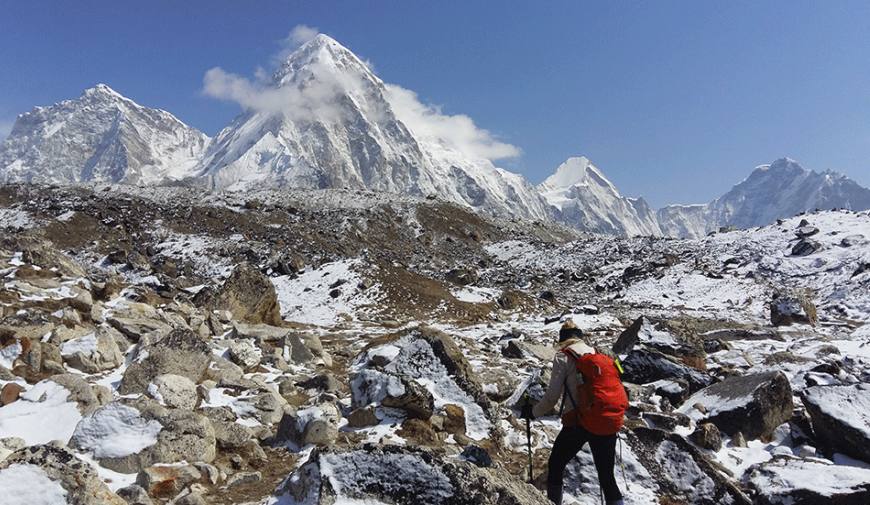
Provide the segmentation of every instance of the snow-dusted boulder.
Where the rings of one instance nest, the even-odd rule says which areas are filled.
[[[344,452],[334,451],[314,451],[303,465],[286,479],[276,492],[277,497],[295,503],[322,505],[337,503],[417,503],[431,505],[546,505],[550,503],[537,489],[519,480],[503,470],[479,467],[462,460],[444,460],[433,454],[422,450],[395,446],[378,447],[367,445],[361,448]]]
[[[125,501],[110,490],[103,482],[95,469],[66,448],[58,445],[49,444],[29,447],[19,450],[0,463],[0,488],[4,505],[30,505],[37,503],[88,505],[126,505]]]
[[[322,446],[331,445],[338,436],[338,426],[341,416],[335,405],[330,403],[323,403],[285,414],[279,425],[276,437],[278,441],[288,441],[299,447],[310,445]]]
[[[684,402],[678,411],[698,421],[713,422],[722,432],[732,435],[740,431],[748,440],[770,435],[774,429],[791,418],[793,410],[792,391],[787,377],[782,372],[768,372],[757,374],[732,377],[697,392]]]
[[[196,406],[198,398],[195,384],[189,379],[180,375],[168,374],[163,374],[156,377],[152,383],[147,388],[148,393],[151,397],[167,407],[193,410]]]
[[[231,342],[229,346],[229,356],[231,360],[245,370],[250,370],[260,364],[262,353],[250,340],[237,340]]]
[[[802,400],[811,418],[813,431],[819,448],[829,453],[840,452],[870,463],[870,384],[862,384],[808,387],[802,394]]]
[[[624,381],[636,384],[647,384],[664,380],[679,380],[688,385],[688,391],[692,393],[710,385],[714,380],[710,375],[678,362],[673,358],[655,350],[649,349],[635,349],[621,362],[625,371],[623,377]]]
[[[210,462],[215,458],[215,439],[214,430],[208,418],[187,410],[168,409],[152,401],[141,399],[134,402],[113,402],[81,420],[70,441],[70,445],[91,454],[104,467],[123,473],[135,473],[156,463],[175,463],[181,461],[195,462],[199,461]]]
[[[177,328],[156,342],[146,345],[139,350],[137,358],[125,371],[119,390],[121,394],[146,393],[148,387],[157,376],[165,374],[180,375],[196,383],[201,380],[213,358],[209,345],[190,330],[185,328]]]
[[[817,314],[816,307],[806,294],[794,292],[783,292],[781,293],[775,293],[770,304],[770,316],[771,324],[775,326],[785,326],[793,324],[808,324],[815,325],[817,321]]]
[[[870,502],[870,469],[852,466],[835,465],[828,461],[820,459],[801,459],[788,456],[778,456],[767,462],[755,466],[746,474],[745,481],[756,490],[755,503],[762,505],[810,505],[825,504],[848,505],[865,505]]]
[[[722,504],[749,505],[750,501],[740,489],[731,480],[726,478],[710,460],[681,436],[655,429],[638,428],[629,432],[627,441],[634,461],[643,466],[645,471],[639,473],[640,480],[647,485],[652,481],[657,488],[655,496],[637,503],[653,503],[662,496],[669,496],[683,500],[694,505],[717,505]]]
[[[410,417],[428,419],[434,410],[442,409],[447,404],[457,405],[465,411],[466,435],[475,440],[486,438],[492,426],[492,416],[489,401],[463,353],[452,339],[444,333],[428,328],[418,328],[366,349],[357,357],[352,366],[351,390],[353,407],[358,409],[368,406],[401,408]]]
[[[111,334],[117,330],[101,328],[96,331],[65,342],[59,347],[65,362],[70,366],[86,373],[97,373],[117,367],[124,363],[124,357],[119,348],[116,340]]]
[[[621,334],[613,345],[613,351],[620,355],[629,353],[633,349],[640,347],[656,350],[663,353],[680,358],[680,360],[697,368],[704,369],[706,355],[702,346],[696,342],[691,342],[674,334],[663,321],[655,321],[643,316],[637,319],[625,330]]]
[[[263,323],[277,326],[281,324],[280,309],[275,288],[271,281],[255,267],[246,263],[242,263],[235,268],[229,278],[217,289],[202,289],[194,299],[194,304],[214,310],[227,310],[232,313],[233,318],[250,323]]]

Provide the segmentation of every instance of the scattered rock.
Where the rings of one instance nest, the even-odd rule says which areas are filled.
[[[148,392],[150,396],[168,407],[192,410],[196,407],[198,398],[196,390],[196,385],[189,379],[180,375],[168,374],[163,374],[156,377],[152,383],[148,386]]]
[[[706,449],[713,451],[717,451],[721,449],[722,445],[722,438],[719,430],[714,423],[702,423],[697,426],[695,430],[689,437],[691,441],[700,447]]]
[[[770,314],[771,324],[775,326],[784,326],[797,323],[815,325],[817,321],[817,314],[816,307],[806,294],[794,292],[779,292],[774,294],[773,298],[770,305]]]
[[[244,370],[250,370],[260,364],[262,353],[250,340],[235,340],[230,342],[229,349],[229,353],[230,359]]]
[[[78,505],[126,505],[125,501],[106,486],[94,468],[88,463],[77,458],[75,454],[66,448],[56,445],[49,444],[28,447],[17,451],[0,463],[0,477],[6,472],[14,472],[16,467],[24,465],[31,465],[39,468],[47,478],[59,484],[66,493],[67,503]]]
[[[215,291],[205,289],[199,292],[193,302],[198,306],[204,306],[212,310],[226,310],[231,312],[234,318],[251,323],[263,323],[276,326],[280,326],[282,322],[275,289],[270,280],[257,269],[246,263],[242,263],[235,268],[230,276],[220,288]]]
[[[202,341],[198,336],[188,329],[178,328],[156,342],[147,345],[138,352],[140,356],[144,355],[144,358],[135,360],[124,373],[119,389],[120,394],[146,393],[148,386],[159,375],[170,374],[183,376],[195,383],[201,382],[212,358],[211,350],[206,342]]]
[[[24,387],[17,383],[11,382],[5,384],[0,391],[0,406],[4,406],[14,402],[19,398],[20,394],[24,392]]]
[[[811,419],[813,431],[819,448],[831,455],[835,452],[840,452],[870,463],[870,384],[854,384],[852,385],[817,386],[808,388],[802,392],[801,397]]]
[[[775,428],[789,420],[793,412],[792,392],[788,379],[782,372],[769,372],[742,376],[735,376],[701,390],[690,397],[678,411],[687,415],[698,421],[712,422],[723,432],[731,435],[739,431],[749,439],[770,436]],[[693,406],[699,404],[705,408],[703,413]]]

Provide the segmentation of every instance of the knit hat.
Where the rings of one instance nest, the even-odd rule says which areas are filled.
[[[570,339],[579,339],[583,337],[583,333],[570,318],[561,326],[559,333],[559,342],[563,342]]]

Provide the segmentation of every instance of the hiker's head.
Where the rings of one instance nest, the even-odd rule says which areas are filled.
[[[576,340],[584,338],[582,332],[570,318],[564,323],[560,329],[559,334],[558,342],[562,343],[566,342],[570,340]]]

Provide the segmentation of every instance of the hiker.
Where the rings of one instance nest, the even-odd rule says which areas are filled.
[[[618,432],[622,425],[624,413],[629,404],[620,380],[617,362],[605,355],[599,353],[584,341],[582,331],[569,319],[560,329],[558,343],[559,350],[554,359],[549,386],[541,401],[534,405],[529,402],[521,408],[521,418],[529,420],[544,415],[552,410],[558,400],[562,399],[561,415],[562,419],[562,428],[555,441],[548,461],[547,492],[548,498],[557,505],[562,504],[563,473],[568,464],[587,442],[589,442],[601,489],[608,505],[623,505],[623,499],[614,475],[615,453]]]

